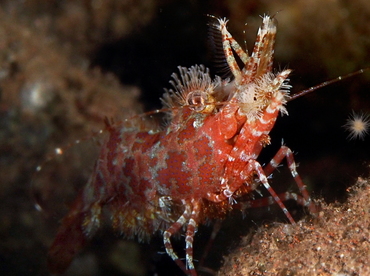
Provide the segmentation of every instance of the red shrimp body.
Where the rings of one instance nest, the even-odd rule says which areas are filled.
[[[49,264],[52,271],[61,272],[66,268],[76,254],[99,227],[101,223],[102,208],[106,207],[110,212],[114,229],[128,238],[138,237],[140,241],[148,241],[155,232],[162,233],[165,247],[168,254],[187,274],[196,275],[193,259],[193,239],[198,225],[211,218],[223,218],[228,211],[236,207],[235,202],[243,195],[255,190],[258,185],[264,185],[292,223],[294,221],[279,197],[268,184],[267,178],[285,156],[288,160],[289,168],[302,193],[307,204],[312,206],[309,196],[295,168],[295,164],[290,149],[284,146],[264,169],[256,160],[264,146],[270,143],[269,133],[273,127],[279,112],[286,113],[284,106],[290,86],[284,83],[291,70],[285,70],[275,76],[271,71],[276,27],[271,17],[265,16],[251,56],[244,52],[226,29],[226,20],[218,20],[217,26],[223,37],[223,46],[229,67],[235,78],[232,82],[222,81],[218,78],[212,81],[207,70],[200,66],[194,66],[189,69],[179,67],[181,80],[175,73],[172,84],[176,91],[169,90],[165,93],[162,100],[165,106],[169,108],[167,126],[160,130],[121,127],[111,124],[107,125],[109,136],[102,148],[90,179],[64,219],[49,253]],[[172,235],[179,232],[183,227],[186,231],[186,263],[182,262],[174,251],[170,239]],[[245,64],[241,70],[236,64],[231,47]]]

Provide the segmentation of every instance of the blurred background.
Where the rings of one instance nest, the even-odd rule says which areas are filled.
[[[118,121],[136,114],[158,108],[164,87],[169,88],[170,75],[177,70],[177,66],[206,65],[214,76],[219,73],[215,67],[208,31],[209,14],[229,19],[229,30],[237,41],[251,51],[263,14],[274,15],[278,22],[278,28],[275,52],[275,71],[291,68],[292,94],[327,80],[370,66],[370,2],[363,0],[349,1],[289,0],[267,1],[229,0],[198,1],[194,0],[84,0],[78,1],[2,0],[0,4],[0,234],[0,275],[47,275],[46,254],[55,233],[59,220],[67,209],[68,202],[91,171],[91,164],[98,147],[96,134],[103,126],[104,117],[114,118]],[[349,140],[344,125],[351,112],[370,114],[370,73],[365,73],[329,86],[287,104],[289,115],[280,118],[271,134],[272,144],[261,154],[261,163],[268,162],[280,146],[282,141],[294,151],[299,173],[315,197],[330,202],[346,200],[346,189],[355,183],[358,176],[366,176],[369,170],[370,138],[365,136],[363,140]],[[159,234],[150,245],[140,245],[120,238],[106,225],[64,275],[182,275],[166,255]],[[235,229],[248,233],[249,226],[257,221],[275,220],[281,210],[272,208],[267,210],[249,210],[243,221],[240,215],[226,221],[215,242],[216,246],[205,265],[215,272],[221,264],[222,256],[227,253],[239,234]],[[278,191],[295,190],[294,184],[284,163],[272,180],[272,186]],[[195,241],[196,258],[200,259],[212,228],[202,226]],[[64,147],[66,153],[55,159],[53,152],[56,147]],[[176,250],[182,252],[183,245],[181,241]],[[35,173],[36,167],[42,165],[41,172]],[[78,144],[73,142],[93,137]],[[246,226],[240,226],[241,219]]]

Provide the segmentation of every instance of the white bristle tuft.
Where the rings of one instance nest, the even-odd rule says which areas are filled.
[[[357,114],[353,111],[346,123],[343,127],[348,131],[351,133],[347,136],[350,140],[355,139],[359,139],[363,140],[365,135],[367,135],[370,127],[370,116],[362,113],[361,114]]]

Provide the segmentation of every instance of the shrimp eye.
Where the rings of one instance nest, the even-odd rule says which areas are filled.
[[[206,113],[210,113],[213,111],[214,107],[214,98],[204,91],[196,90],[189,93],[186,98],[186,102],[189,104],[191,109],[197,112]]]

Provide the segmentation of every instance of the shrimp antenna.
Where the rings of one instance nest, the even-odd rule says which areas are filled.
[[[308,94],[316,90],[321,88],[332,84],[351,77],[364,73],[366,71],[370,70],[370,67],[362,69],[356,71],[343,76],[340,76],[331,80],[326,81],[321,83],[321,84],[316,85],[309,88],[301,91],[293,95],[292,94],[288,100],[289,101],[291,101],[300,97]]]

